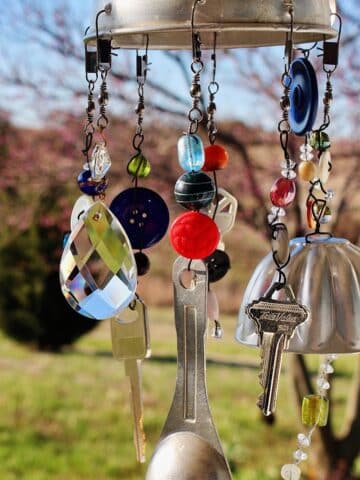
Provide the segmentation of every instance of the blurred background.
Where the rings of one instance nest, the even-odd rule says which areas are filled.
[[[62,236],[68,230],[72,206],[79,195],[76,179],[84,161],[81,152],[86,103],[82,36],[91,19],[92,0],[14,0],[0,3],[0,88],[0,343],[0,480],[67,480],[144,479],[146,466],[137,466],[133,449],[128,387],[122,365],[112,360],[109,322],[92,322],[73,313],[62,298],[58,281],[58,266],[62,248]],[[316,375],[319,358],[286,355],[276,416],[266,423],[257,409],[258,381],[258,351],[239,346],[233,339],[237,313],[245,286],[257,262],[269,251],[266,217],[269,209],[268,191],[278,175],[281,151],[276,130],[280,117],[281,75],[283,64],[281,47],[264,49],[219,52],[217,79],[221,87],[217,99],[218,142],[229,148],[230,166],[218,175],[219,185],[237,197],[239,204],[237,226],[224,240],[233,265],[228,275],[214,287],[220,303],[224,337],[221,342],[208,338],[208,384],[213,416],[236,480],[278,479],[282,463],[291,463],[297,432],[302,431],[299,406]],[[334,75],[334,97],[331,128],[333,171],[328,187],[335,189],[331,225],[333,233],[358,244],[360,235],[359,171],[360,5],[356,0],[338,1],[344,24],[340,66]],[[191,80],[189,53],[150,52],[151,69],[145,90],[144,153],[152,165],[152,174],[143,182],[163,195],[174,217],[180,212],[173,198],[173,186],[181,171],[177,161],[176,142],[186,126],[186,113],[190,105],[188,90]],[[167,237],[149,252],[152,270],[140,283],[140,292],[150,309],[153,358],[143,364],[145,417],[144,425],[148,438],[148,458],[153,451],[171,403],[176,373],[176,342],[172,310],[171,263],[175,257]],[[316,434],[309,461],[304,463],[304,478],[333,480],[360,479],[360,388],[358,355],[338,358],[332,391],[332,415],[328,426]],[[137,86],[135,79],[135,52],[118,51],[110,77],[109,146],[113,162],[107,201],[131,184],[125,168],[133,152],[131,141],[136,123]],[[288,221],[293,236],[305,234],[305,187],[299,184],[297,202],[289,212]],[[316,49],[310,57],[318,68],[321,97],[326,83]],[[203,53],[207,68],[202,78],[204,87],[211,77],[210,53]],[[296,159],[299,143],[292,138],[290,147]]]

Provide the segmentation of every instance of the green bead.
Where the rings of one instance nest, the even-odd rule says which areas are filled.
[[[148,176],[150,174],[151,170],[151,166],[147,159],[146,159],[142,153],[139,153],[132,157],[127,167],[127,170],[130,175],[136,176],[139,178],[144,178]]]
[[[329,401],[327,398],[320,395],[308,395],[304,397],[302,405],[302,423],[307,426],[311,427],[315,425],[322,427],[326,425],[328,420],[329,408]]]
[[[323,150],[328,149],[331,145],[330,139],[327,133],[322,131],[315,131],[311,133],[310,138],[310,146],[317,150]]]

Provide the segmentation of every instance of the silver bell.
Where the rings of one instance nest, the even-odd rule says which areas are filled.
[[[351,353],[360,352],[360,249],[345,239],[317,237],[308,241],[303,238],[296,238],[290,241],[291,258],[285,272],[298,302],[308,308],[310,312],[309,319],[297,328],[287,350],[291,352],[324,354],[333,353]],[[251,346],[259,346],[259,339],[254,322],[245,313],[246,306],[266,293],[270,286],[278,278],[271,252],[259,264],[253,274],[245,292],[239,314],[236,338],[239,342]]]

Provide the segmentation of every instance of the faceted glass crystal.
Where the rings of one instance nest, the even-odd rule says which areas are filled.
[[[83,195],[78,198],[73,207],[73,209],[71,215],[71,219],[70,223],[71,227],[72,232],[75,228],[78,222],[82,219],[86,212],[94,203],[94,201],[92,197],[87,195]]]
[[[65,247],[60,264],[60,282],[63,293],[70,306],[79,313],[90,318],[101,320],[115,316],[125,308],[130,303],[134,296],[137,284],[136,264],[128,238],[119,221],[102,202],[96,201],[88,210],[83,219],[79,221],[75,229],[71,234]]]
[[[281,475],[282,479],[287,480],[299,480],[301,476],[301,471],[299,467],[295,464],[287,464],[283,466],[281,470]]]
[[[98,181],[102,179],[107,173],[111,166],[111,159],[107,148],[105,143],[97,143],[92,153],[91,158],[89,163],[90,165],[91,176],[94,181]]]

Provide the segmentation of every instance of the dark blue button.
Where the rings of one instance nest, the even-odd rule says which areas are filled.
[[[126,232],[128,236],[133,249],[145,249],[151,247],[162,239],[168,229],[169,221],[169,211],[163,199],[155,192],[149,189],[141,187],[130,188],[122,192],[115,197],[110,206],[110,209],[119,220]]]
[[[318,89],[318,85],[315,70],[309,61],[304,58],[299,58],[292,62],[290,70],[290,75],[292,79],[290,91],[290,111],[289,120],[292,131],[297,135],[301,136],[312,130],[317,115],[319,98]]]

